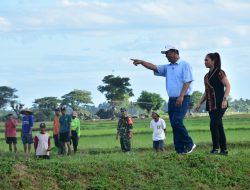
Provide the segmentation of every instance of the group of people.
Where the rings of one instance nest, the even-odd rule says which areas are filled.
[[[64,105],[63,107],[55,109],[55,115],[53,125],[53,137],[55,146],[58,150],[58,154],[66,155],[65,154],[70,155],[72,151],[71,148],[71,142],[73,145],[73,149],[75,154],[77,151],[78,143],[80,136],[80,121],[77,116],[77,112],[73,110],[72,115],[66,114],[66,108]],[[23,115],[22,120],[21,139],[23,144],[24,152],[28,154],[31,150],[32,143],[34,143],[35,154],[37,158],[41,158],[48,159],[50,156],[51,144],[50,139],[50,135],[46,131],[46,125],[43,121],[39,126],[40,130],[37,135],[33,138],[32,134],[32,130],[34,125],[34,119],[32,113],[29,109],[25,109],[20,112]],[[5,139],[7,144],[9,144],[9,151],[17,151],[17,145],[16,129],[18,122],[11,113],[9,114],[6,122],[5,123]]]
[[[169,64],[161,65],[156,65],[146,61],[137,59],[132,59],[134,66],[141,65],[148,69],[153,71],[155,76],[163,76],[166,80],[166,89],[169,97],[168,106],[168,113],[173,133],[173,139],[176,152],[182,154],[191,153],[196,147],[185,126],[183,120],[189,108],[190,100],[194,78],[191,65],[187,62],[179,57],[179,49],[171,45],[167,44],[161,53],[165,55],[169,62]],[[205,91],[198,104],[195,108],[196,113],[200,108],[202,103],[206,100],[206,109],[209,113],[210,119],[210,128],[212,139],[212,145],[211,154],[217,154],[226,155],[228,154],[226,138],[223,126],[222,118],[228,106],[228,99],[230,91],[230,84],[225,73],[221,68],[221,61],[219,53],[215,52],[216,53],[208,53],[205,57],[205,65],[210,71],[205,75],[204,80]]]
[[[134,65],[141,65],[148,69],[153,71],[155,76],[163,76],[166,80],[166,89],[169,97],[168,106],[168,113],[173,133],[173,140],[176,153],[181,154],[191,153],[196,147],[183,122],[185,116],[189,108],[190,101],[194,77],[191,65],[186,61],[180,58],[178,49],[171,45],[166,45],[165,48],[161,53],[165,55],[170,64],[160,65],[156,65],[146,61],[137,59],[131,59]],[[230,91],[230,84],[225,73],[221,68],[221,61],[219,53],[210,53],[205,56],[205,65],[210,71],[205,75],[204,80],[205,91],[198,104],[195,108],[195,112],[199,110],[202,103],[206,101],[206,109],[209,113],[210,119],[210,128],[212,139],[212,145],[211,154],[216,154],[227,155],[228,153],[225,133],[223,126],[222,118],[228,106],[228,99]],[[71,139],[73,143],[74,152],[76,152],[80,135],[80,121],[77,117],[75,110],[71,116],[66,114],[66,106],[55,110],[53,134],[54,142],[59,154],[71,154]],[[121,116],[118,122],[117,133],[116,138],[120,137],[120,143],[122,151],[127,152],[131,151],[131,143],[133,124],[132,119],[128,117],[125,108],[121,108]],[[159,114],[155,111],[152,111],[152,120],[149,127],[153,129],[153,148],[157,151],[164,151],[164,145],[166,125],[164,120],[160,118]],[[32,134],[33,123],[33,118],[29,110],[23,110],[22,127],[21,136],[25,152],[30,152],[33,141]],[[46,126],[45,123],[40,123],[40,132],[35,138],[35,148],[37,156],[49,156],[50,144],[50,137],[45,131]],[[12,144],[15,152],[17,150],[16,145],[16,130],[17,122],[13,117],[13,115],[9,115],[9,118],[5,125],[5,133],[6,141],[9,145],[10,152],[12,149]]]
[[[73,149],[75,154],[77,151],[78,143],[80,136],[81,132],[80,125],[80,119],[77,117],[78,115],[76,111],[73,111],[71,115],[66,114],[66,108],[64,105],[61,109],[59,108],[55,109],[55,115],[53,125],[53,136],[55,145],[58,149],[58,154],[62,154],[63,155],[67,154],[70,155],[72,151],[71,148],[71,142],[73,145]]]

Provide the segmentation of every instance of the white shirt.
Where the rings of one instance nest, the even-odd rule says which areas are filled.
[[[164,120],[160,118],[159,119],[157,122],[155,120],[151,120],[150,124],[150,128],[154,129],[153,130],[153,134],[152,137],[153,141],[164,140],[165,138],[165,134],[164,129],[166,129],[166,125]]]
[[[49,155],[49,151],[47,151],[48,147],[49,135],[48,133],[43,134],[39,133],[36,137],[38,138],[38,144],[36,152],[36,155]]]

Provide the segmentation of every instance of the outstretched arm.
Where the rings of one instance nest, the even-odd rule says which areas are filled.
[[[150,70],[152,70],[156,72],[157,72],[157,68],[156,65],[153,64],[142,60],[136,59],[130,59],[132,60],[134,65],[136,66],[140,64],[146,68]]]

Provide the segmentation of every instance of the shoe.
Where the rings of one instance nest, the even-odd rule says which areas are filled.
[[[227,156],[228,155],[228,151],[226,150],[221,150],[219,154],[222,155]]]
[[[210,153],[211,154],[219,154],[219,150],[217,149],[212,149]]]
[[[187,150],[186,154],[192,153],[191,152],[196,148],[196,144],[193,144],[192,148],[189,150]]]

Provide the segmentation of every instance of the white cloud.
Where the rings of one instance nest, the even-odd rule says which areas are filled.
[[[4,32],[9,31],[11,27],[11,25],[10,21],[9,21],[5,18],[4,17],[0,17],[0,33],[1,31]]]
[[[141,11],[147,14],[155,15],[161,17],[166,18],[170,20],[171,20],[172,16],[176,14],[176,11],[174,7],[173,6],[169,6],[165,4],[159,3],[147,3],[145,4],[141,3],[143,4],[138,4],[140,9],[142,9],[138,11]]]
[[[232,40],[228,37],[224,36],[216,39],[216,43],[219,47],[223,46],[221,47],[230,47],[232,44]]]
[[[250,26],[244,25],[240,25],[235,27],[232,29],[232,30],[237,34],[243,37],[249,35],[250,27]]]
[[[62,6],[69,7],[85,7],[89,5],[88,3],[84,2],[73,2],[69,0],[61,0],[60,2]]]
[[[60,4],[65,7],[87,7],[92,5],[93,3],[96,6],[100,7],[105,8],[109,6],[109,4],[98,1],[93,1],[90,3],[89,3],[85,1],[77,1],[79,2],[68,0],[60,0]]]
[[[221,7],[223,9],[224,9],[235,12],[240,12],[238,13],[246,11],[249,12],[250,6],[250,2],[248,1],[241,1],[237,0],[239,1],[231,0],[218,0],[216,1],[215,1],[217,5]]]

